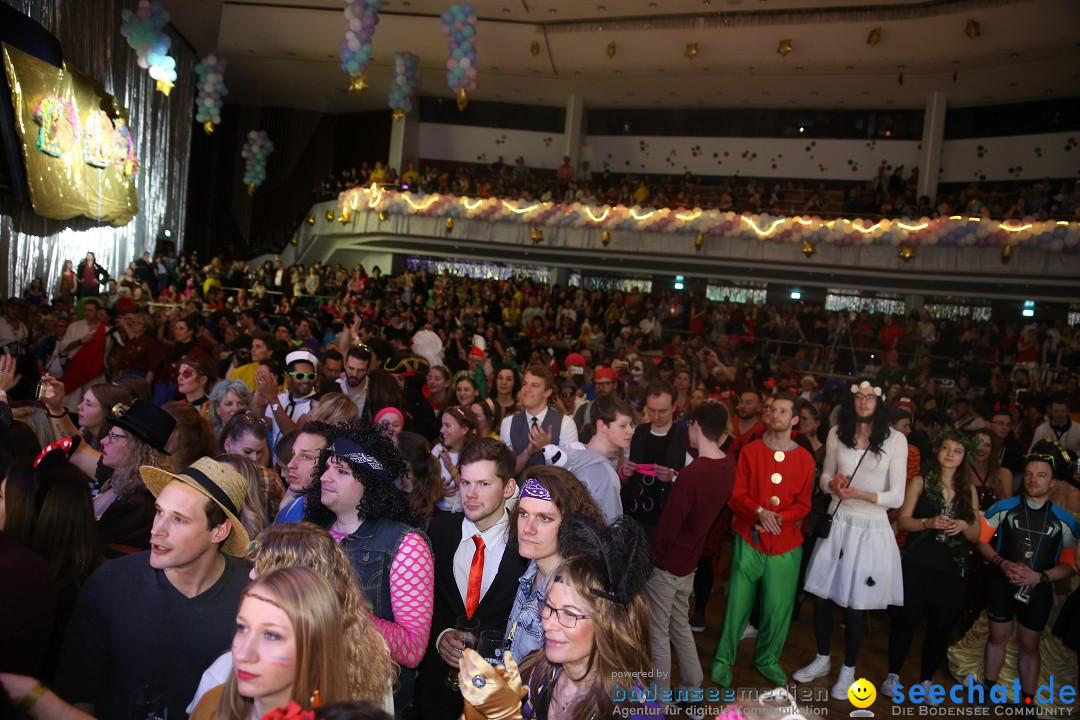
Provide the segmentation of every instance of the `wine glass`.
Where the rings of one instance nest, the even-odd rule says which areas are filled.
[[[497,630],[481,631],[476,649],[477,653],[486,661],[494,667],[504,663],[503,652],[504,640],[503,633]]]
[[[129,720],[167,720],[167,709],[165,705],[164,692],[160,686],[154,685],[146,685],[137,689],[131,694],[129,706]]]
[[[463,615],[458,617],[453,632],[457,640],[463,644],[465,648],[476,648],[480,632],[480,625],[478,620]],[[458,681],[459,668],[455,666],[448,673],[444,683],[447,688],[457,693],[460,689]]]

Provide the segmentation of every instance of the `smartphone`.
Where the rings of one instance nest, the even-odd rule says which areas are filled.
[[[39,400],[44,398],[48,386],[46,382],[42,380],[37,384],[35,394],[35,398]]]

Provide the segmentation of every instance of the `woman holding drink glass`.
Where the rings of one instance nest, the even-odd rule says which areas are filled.
[[[897,521],[897,528],[908,533],[902,554],[904,599],[902,607],[893,607],[888,659],[888,674],[880,687],[883,694],[890,697],[900,680],[899,674],[923,617],[928,618],[923,644],[919,682],[928,686],[945,657],[950,631],[963,605],[969,554],[979,537],[978,509],[979,498],[971,479],[969,452],[976,445],[973,438],[948,427],[940,430],[936,439],[936,453],[927,470],[908,483],[904,502]]]

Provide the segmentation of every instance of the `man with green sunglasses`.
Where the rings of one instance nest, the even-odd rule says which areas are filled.
[[[266,415],[272,423],[271,435],[273,444],[276,444],[282,435],[304,424],[316,394],[316,387],[318,359],[306,349],[291,351],[286,357],[286,391],[278,394],[268,400]]]

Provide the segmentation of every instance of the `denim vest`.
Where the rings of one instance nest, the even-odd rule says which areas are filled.
[[[514,601],[505,633],[504,647],[512,652],[514,660],[519,663],[529,654],[544,646],[544,632],[537,602],[542,596],[544,589],[543,584],[534,592],[533,585],[538,573],[538,565],[533,559],[519,581],[518,591]]]
[[[419,533],[431,545],[423,533],[402,523],[386,519],[365,520],[355,532],[343,540],[341,544],[359,578],[363,594],[371,606],[373,616],[389,621],[394,620],[391,602],[389,573],[394,558],[405,536],[413,532]]]

